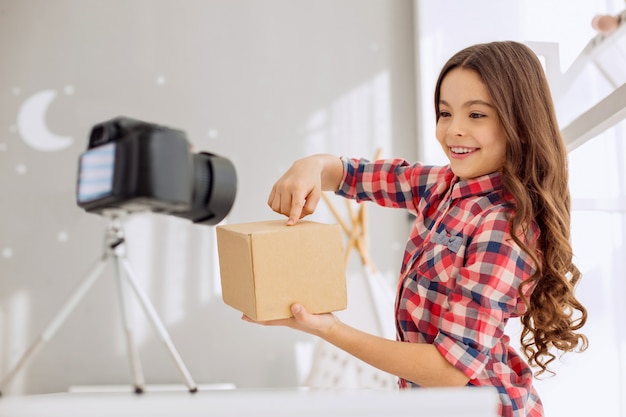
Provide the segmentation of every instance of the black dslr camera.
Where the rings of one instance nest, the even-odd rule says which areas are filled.
[[[77,204],[88,212],[103,214],[108,210],[120,210],[128,212],[149,211],[169,214],[188,219],[196,223],[215,225],[227,215],[233,205],[236,193],[237,181],[235,168],[229,160],[210,153],[192,153],[185,134],[181,131],[124,117],[119,117],[96,125],[92,129],[87,150],[80,155],[77,185]]]

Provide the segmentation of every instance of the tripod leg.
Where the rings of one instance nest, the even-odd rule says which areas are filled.
[[[197,387],[174,345],[169,334],[165,328],[152,304],[149,299],[136,283],[136,279],[133,271],[129,263],[125,258],[121,258],[120,261],[124,267],[126,272],[126,276],[141,304],[145,312],[150,319],[155,329],[171,355],[183,377],[186,385],[191,393],[197,392]]]
[[[122,266],[118,258],[114,256],[116,272],[120,306],[124,330],[127,346],[127,350],[130,360],[132,377],[135,390],[137,394],[143,393],[145,384],[143,373],[133,334],[127,312],[126,310],[125,283],[122,279],[123,273]]]
[[[44,330],[30,346],[12,369],[8,373],[0,383],[0,396],[4,389],[21,369],[41,348],[45,343],[51,339],[95,282],[102,272],[106,264],[108,256],[104,256],[92,269],[85,278],[81,281],[67,301]]]

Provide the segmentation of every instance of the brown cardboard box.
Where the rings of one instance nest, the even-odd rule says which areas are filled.
[[[222,290],[222,297],[225,303],[256,320],[267,320],[291,317],[290,306],[296,302],[301,303],[310,313],[323,313],[341,310],[347,307],[346,277],[341,228],[336,224],[326,224],[302,220],[293,226],[286,226],[286,220],[278,220],[216,226]]]

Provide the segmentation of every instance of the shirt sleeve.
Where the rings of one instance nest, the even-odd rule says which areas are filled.
[[[466,247],[465,263],[457,275],[456,282],[447,299],[449,306],[447,312],[443,314],[434,344],[446,359],[470,379],[476,378],[491,358],[491,350],[502,340],[507,317],[518,315],[524,307],[518,293],[519,284],[534,272],[532,258],[513,241],[508,231],[508,223],[502,212],[489,214],[481,220]]]
[[[418,201],[428,193],[431,188],[448,183],[454,174],[446,167],[426,166],[420,163],[410,163],[403,159],[393,159],[379,160],[371,162],[366,159],[352,159],[341,157],[344,167],[344,176],[336,194],[359,201],[372,201],[384,207],[405,208],[415,212]]]

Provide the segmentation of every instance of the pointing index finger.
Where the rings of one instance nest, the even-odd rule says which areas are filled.
[[[295,225],[301,217],[303,209],[305,203],[305,199],[294,196],[292,200],[291,208],[289,214],[289,218],[287,222],[287,226]]]

